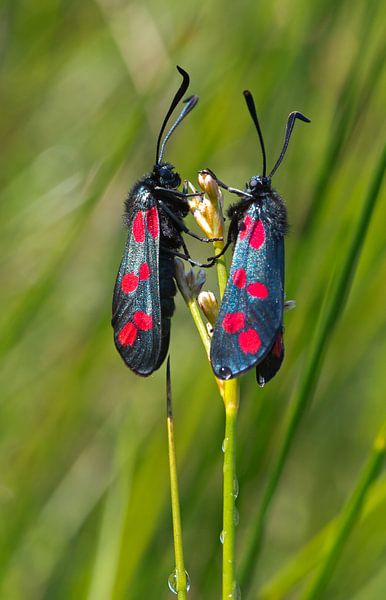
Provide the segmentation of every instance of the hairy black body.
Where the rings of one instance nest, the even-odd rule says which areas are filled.
[[[247,211],[252,204],[259,206],[262,220],[270,225],[272,236],[277,239],[283,238],[288,232],[289,227],[288,223],[287,210],[283,200],[277,192],[271,188],[270,183],[266,183],[255,186],[251,188],[249,182],[245,186],[245,191],[250,197],[243,198],[229,207],[227,214],[230,220],[228,238],[233,245],[236,241],[238,233],[244,228],[243,220]],[[252,179],[254,182],[257,178]]]

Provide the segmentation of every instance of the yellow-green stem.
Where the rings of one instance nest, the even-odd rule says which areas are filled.
[[[238,379],[233,379],[224,383],[225,427],[225,437],[223,443],[224,458],[223,469],[223,528],[222,532],[223,550],[223,600],[236,597],[235,592],[237,587],[235,566],[235,529],[237,522],[235,500],[237,486],[236,465],[236,431],[238,407]]]
[[[239,396],[239,385],[238,378],[223,382],[223,390],[222,394],[225,408],[225,435],[223,445],[224,456],[223,469],[223,527],[222,531],[223,549],[223,571],[222,588],[223,600],[237,597],[237,588],[235,554],[235,528],[237,522],[235,500],[237,484],[236,463],[236,433]],[[216,261],[220,298],[223,297],[228,278],[225,256],[223,256]],[[221,252],[224,246],[224,241],[214,242],[215,254]]]
[[[183,555],[182,533],[178,486],[177,470],[174,437],[173,417],[170,403],[168,410],[167,426],[168,432],[169,466],[170,475],[171,497],[173,529],[176,575],[176,588],[178,600],[186,600],[187,596],[187,580]]]
[[[206,351],[208,358],[210,353],[210,338],[208,332],[204,323],[202,319],[199,307],[196,299],[192,297],[192,299],[188,301],[188,307],[190,311],[196,326],[200,335],[201,339]]]
[[[222,298],[224,293],[225,289],[227,283],[228,275],[225,258],[225,255],[221,256],[216,262],[216,266],[219,286],[220,298]],[[224,241],[217,241],[213,243],[213,245],[215,250],[215,254],[217,254],[223,250],[224,246]]]

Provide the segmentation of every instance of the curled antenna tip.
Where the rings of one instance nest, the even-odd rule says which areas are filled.
[[[177,69],[182,76],[183,80],[180,85],[174,97],[167,113],[162,124],[158,138],[157,142],[156,153],[156,164],[160,163],[162,156],[162,151],[160,152],[161,141],[163,133],[165,129],[167,123],[174,110],[180,101],[183,97],[189,86],[190,78],[188,74],[185,70],[178,66],[177,65]],[[165,139],[163,145],[164,147]]]
[[[176,65],[176,67],[179,72],[183,77],[187,77],[189,80],[189,75],[183,68],[178,65]]]
[[[304,122],[309,123],[311,122],[311,120],[301,113],[297,111],[294,111],[290,113],[289,118],[292,114],[294,119],[295,118],[296,118]]]
[[[184,104],[191,103],[191,108],[192,108],[198,103],[199,99],[200,98],[196,95],[191,95],[183,100]]]
[[[171,419],[172,419],[173,415],[172,410],[171,384],[170,369],[170,357],[169,355],[167,359],[166,372],[166,385],[167,407],[167,417]]]

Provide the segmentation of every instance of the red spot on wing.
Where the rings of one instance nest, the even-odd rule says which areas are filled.
[[[137,335],[137,329],[133,323],[129,322],[122,328],[118,335],[118,339],[120,343],[124,346],[132,346],[134,343],[136,339]]]
[[[137,275],[136,275],[132,272],[129,273],[125,275],[124,275],[122,279],[121,284],[122,291],[126,293],[130,293],[136,290],[138,286],[139,279]]]
[[[244,327],[245,323],[245,317],[244,313],[240,312],[234,313],[227,313],[223,320],[222,326],[224,330],[228,333],[235,333],[239,331]]]
[[[264,227],[261,221],[262,220],[258,220],[254,222],[249,243],[251,247],[255,249],[259,249],[263,244],[265,240],[265,232]]]
[[[244,269],[242,268],[238,268],[240,269],[236,269],[234,273],[232,278],[233,282],[238,288],[242,288],[245,286],[246,282],[246,273]]]
[[[253,222],[253,220],[251,216],[247,214],[244,219],[239,234],[240,239],[243,240],[246,236],[248,234]]]
[[[159,222],[158,211],[156,207],[152,207],[151,209],[147,210],[146,215],[146,219],[147,227],[149,232],[153,238],[157,238],[159,234]]]
[[[145,280],[149,278],[150,274],[150,270],[149,266],[147,262],[143,262],[139,270],[139,279],[141,280]]]
[[[253,354],[257,353],[261,346],[261,340],[259,335],[256,330],[252,329],[247,329],[247,330],[239,334],[238,340],[241,350],[246,354]]]
[[[140,311],[136,311],[133,316],[133,320],[136,326],[140,329],[146,331],[152,329],[153,325],[153,323],[152,316]]]
[[[267,298],[269,294],[267,287],[262,283],[258,282],[250,283],[247,287],[247,292],[253,297],[255,297],[261,299]]]
[[[134,219],[132,229],[133,235],[136,242],[140,243],[144,242],[145,236],[144,220],[143,216],[142,211],[138,211]]]

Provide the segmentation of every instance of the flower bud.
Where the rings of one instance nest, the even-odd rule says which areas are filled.
[[[189,200],[189,205],[195,219],[199,226],[209,238],[216,237],[222,238],[224,233],[224,222],[222,213],[223,201],[223,194],[217,183],[216,179],[211,175],[205,171],[200,171],[198,177],[198,181],[201,188],[207,195],[203,197],[201,196],[195,196]],[[196,193],[195,188],[189,183],[191,190]]]
[[[198,174],[198,182],[201,188],[207,195],[213,204],[216,204],[219,200],[223,201],[223,195],[221,190],[218,185],[217,180],[209,172],[205,170],[201,170]]]
[[[198,296],[198,302],[201,309],[211,325],[215,324],[218,314],[219,309],[217,300],[213,292],[207,291],[202,291]]]

